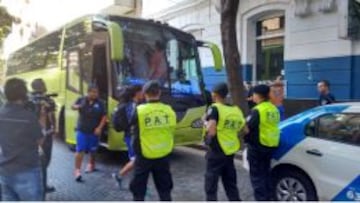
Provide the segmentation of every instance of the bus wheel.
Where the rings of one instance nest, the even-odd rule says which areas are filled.
[[[61,141],[65,141],[65,109],[66,108],[62,107],[60,112],[58,126],[59,124],[59,133],[58,135]]]

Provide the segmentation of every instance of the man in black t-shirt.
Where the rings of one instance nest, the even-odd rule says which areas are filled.
[[[95,153],[97,149],[99,142],[99,137],[102,133],[104,127],[106,123],[106,111],[105,106],[99,98],[99,92],[98,88],[94,85],[89,85],[88,90],[87,96],[79,98],[72,107],[73,110],[79,110],[79,115],[77,127],[76,145],[75,166],[75,180],[79,182],[82,180],[81,172],[81,168],[83,157],[84,152],[90,153],[89,163],[87,167],[86,172],[93,172],[95,169]]]
[[[318,83],[318,91],[320,94],[318,102],[318,106],[319,104],[320,106],[330,104],[335,103],[335,97],[330,92],[330,84],[327,80],[323,80]]]
[[[25,109],[25,103],[27,99],[27,90],[25,82],[20,79],[13,78],[6,82],[4,90],[7,102],[4,106],[0,108],[0,175],[1,197],[3,201],[43,201],[44,197],[39,152],[39,146],[43,141],[43,133],[45,130],[44,114],[41,112],[39,125],[39,119],[31,112]]]

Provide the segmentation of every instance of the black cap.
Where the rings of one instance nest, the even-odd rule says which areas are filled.
[[[253,92],[254,94],[258,94],[264,97],[264,98],[268,98],[269,96],[270,91],[270,87],[267,85],[258,85],[253,88]]]
[[[223,98],[226,98],[227,94],[228,96],[228,91],[229,93],[228,87],[226,83],[218,83],[220,84],[215,85],[212,91],[212,92],[217,94]]]
[[[161,86],[159,82],[155,80],[152,80],[148,82],[143,86],[143,92],[146,94],[156,95],[160,92],[161,88]]]

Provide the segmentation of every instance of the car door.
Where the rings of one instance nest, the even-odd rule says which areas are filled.
[[[324,200],[360,200],[360,117],[360,113],[332,113],[330,114],[325,114],[310,122],[305,132],[309,138],[304,141],[302,150],[304,155],[303,162],[313,164],[311,171],[314,183],[316,186],[319,199]]]

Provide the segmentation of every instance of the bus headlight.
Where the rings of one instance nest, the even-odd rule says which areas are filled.
[[[203,128],[203,124],[204,124],[202,120],[201,119],[197,119],[193,121],[191,125],[192,128]]]

